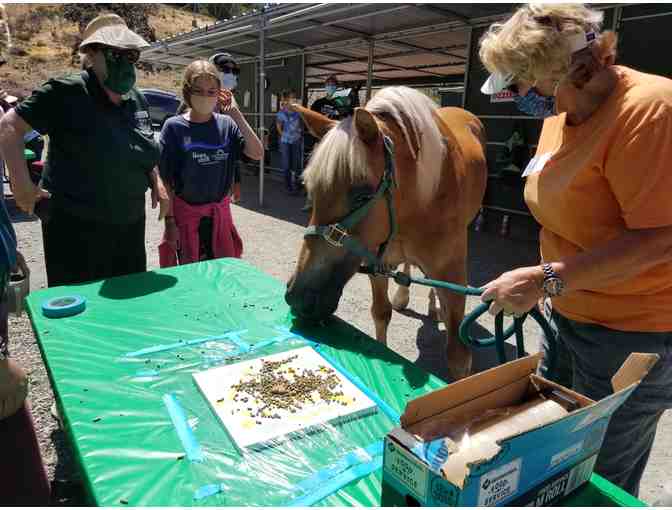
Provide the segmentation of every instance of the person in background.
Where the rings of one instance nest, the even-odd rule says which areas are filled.
[[[276,117],[276,126],[281,139],[279,144],[282,161],[282,166],[285,176],[286,189],[288,193],[295,194],[299,192],[300,184],[300,172],[302,165],[302,143],[303,133],[301,116],[298,112],[290,111],[288,105],[296,103],[296,92],[292,90],[286,90],[281,93],[280,110]]]
[[[213,55],[209,58],[209,62],[213,63],[220,73],[220,79],[222,84],[222,88],[229,90],[233,93],[232,100],[238,109],[237,103],[235,98],[235,94],[239,84],[240,68],[237,62],[230,53],[221,52]],[[243,158],[236,162],[232,196],[234,203],[240,202],[241,198],[241,183],[242,177],[241,166],[245,156],[243,153]],[[220,109],[219,113],[226,114],[226,112]]]
[[[480,58],[491,75],[481,89],[486,95],[510,90],[521,112],[545,119],[535,158],[526,167],[525,201],[540,225],[541,265],[510,270],[486,285],[482,299],[490,304],[491,313],[521,314],[530,310],[543,297],[550,311],[550,322],[557,332],[558,365],[556,380],[596,401],[612,394],[611,379],[632,352],[655,353],[660,359],[626,402],[613,413],[594,471],[636,496],[663,411],[672,407],[672,205],[669,194],[672,187],[672,80],[616,65],[616,34],[600,30],[604,13],[579,4],[528,4],[518,9],[506,22],[492,25],[480,42]]]
[[[320,113],[331,119],[340,120],[353,114],[355,108],[359,106],[359,88],[341,88],[336,75],[331,75],[325,81],[325,96],[315,101],[311,107],[312,110]]]
[[[147,101],[135,87],[137,62],[142,48],[148,46],[147,42],[129,29],[119,15],[105,14],[93,19],[85,29],[80,47],[83,69],[80,73],[50,80],[3,117],[0,123],[0,148],[5,156],[16,204],[25,211],[32,214],[37,204],[42,222],[44,250],[49,287],[78,283],[146,271],[145,234],[145,194],[151,186],[154,205],[161,203],[160,216],[165,214],[168,198],[158,176],[159,148],[154,139]],[[24,158],[24,135],[33,129],[50,137],[47,159],[40,186],[32,182]]]
[[[318,112],[327,117],[334,120],[341,120],[353,114],[355,108],[359,106],[359,88],[350,88],[346,89],[341,87],[336,75],[329,75],[325,81],[325,96],[318,99],[311,105],[311,110]],[[315,138],[308,134],[306,137],[306,150],[311,152],[317,141]],[[312,209],[312,199],[308,196],[302,211],[307,212]]]
[[[254,160],[259,160],[263,155],[263,146],[237,107],[231,90],[222,88],[219,74],[214,65],[204,60],[196,60],[185,69],[182,92],[184,102],[188,107],[186,112],[168,119],[164,125],[160,137],[161,157],[159,167],[161,176],[171,198],[169,212],[166,217],[164,238],[159,248],[161,267],[223,257],[240,257],[243,249],[242,242],[234,226],[230,206],[230,197],[235,176],[236,165],[242,154]]]
[[[18,264],[25,265],[23,258],[16,250],[16,236],[5,205],[3,194],[0,194],[0,453],[0,478],[2,485],[0,492],[0,506],[28,506],[37,507],[48,506],[50,502],[50,490],[49,483],[40,452],[33,420],[28,403],[29,382],[27,374],[10,356],[9,349],[7,288],[11,271]],[[0,107],[0,118],[5,113]]]

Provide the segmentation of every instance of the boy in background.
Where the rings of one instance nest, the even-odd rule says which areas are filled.
[[[276,120],[276,126],[281,139],[279,145],[281,156],[282,166],[285,176],[286,189],[288,193],[294,195],[300,193],[300,184],[299,180],[302,163],[302,140],[303,134],[302,121],[299,113],[288,110],[289,105],[297,102],[296,93],[292,90],[282,91],[280,103],[280,110],[277,115]]]

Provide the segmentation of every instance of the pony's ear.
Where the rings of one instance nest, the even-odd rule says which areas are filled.
[[[303,121],[312,135],[317,138],[320,139],[333,127],[339,123],[319,113],[297,104],[289,104],[289,110],[297,112],[301,115]]]
[[[371,143],[377,140],[380,132],[376,121],[372,114],[363,108],[359,107],[355,109],[354,116],[354,122],[358,135],[363,142],[367,144]]]

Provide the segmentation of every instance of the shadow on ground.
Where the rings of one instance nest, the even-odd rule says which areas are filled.
[[[307,200],[302,194],[295,196],[290,195],[285,191],[283,183],[274,175],[266,174],[264,184],[264,203],[262,207],[259,203],[259,180],[258,171],[244,170],[241,187],[241,201],[238,205],[248,210],[289,222],[303,227],[308,225],[309,213],[301,210]]]
[[[447,339],[445,331],[439,327],[439,323],[426,315],[422,315],[412,310],[399,312],[408,317],[421,321],[421,326],[418,330],[416,340],[419,356],[413,363],[449,383],[454,381],[448,370],[447,357]],[[499,362],[494,348],[473,350],[473,372],[479,372],[497,366]],[[480,339],[490,337],[493,333],[476,323],[472,330],[473,337]],[[516,348],[506,343],[505,348],[507,360],[512,360],[516,358]]]

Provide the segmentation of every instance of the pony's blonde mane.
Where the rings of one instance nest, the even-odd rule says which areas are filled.
[[[391,116],[402,131],[410,153],[415,160],[418,170],[416,174],[418,195],[421,203],[427,203],[435,194],[441,178],[441,172],[445,155],[445,147],[442,136],[435,122],[434,113],[438,108],[434,102],[426,95],[409,87],[400,86],[384,88],[367,103],[366,109],[374,114]],[[417,152],[413,147],[418,147]]]
[[[419,170],[416,174],[418,194],[421,203],[426,203],[434,196],[440,180],[445,151],[443,139],[434,119],[434,113],[437,107],[429,97],[409,87],[397,86],[382,89],[366,106],[366,110],[374,114],[389,117],[395,121],[401,130],[411,155],[416,161]],[[326,133],[315,150],[304,175],[304,180],[309,191],[318,190],[329,190],[337,180],[348,180],[353,183],[366,180],[368,173],[365,146],[358,136],[354,136],[353,117],[348,117]]]
[[[333,188],[334,183],[338,181],[358,182],[366,180],[368,173],[365,147],[363,143],[357,136],[353,136],[353,117],[348,117],[327,132],[315,149],[304,173],[304,182],[309,192],[320,190],[328,191]]]

